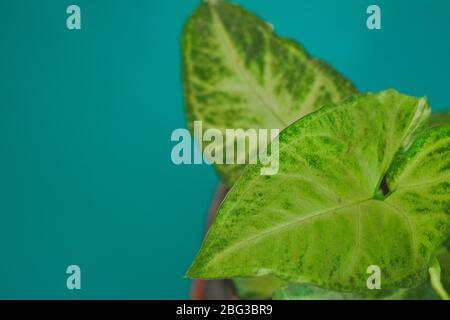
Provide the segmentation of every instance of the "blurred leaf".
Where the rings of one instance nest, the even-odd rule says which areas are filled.
[[[193,130],[193,121],[202,121],[204,130],[213,128],[221,130],[239,128],[245,130],[251,128],[282,129],[301,117],[314,111],[330,102],[337,102],[357,92],[354,86],[327,64],[309,56],[301,46],[294,41],[277,36],[268,23],[237,5],[215,0],[207,1],[200,5],[188,21],[185,27],[182,40],[183,46],[183,66],[186,112],[190,129]],[[223,182],[228,187],[232,186],[244,169],[245,165],[224,164],[215,166]],[[205,148],[208,144],[204,143],[201,147]],[[257,150],[248,150],[249,154]]]
[[[286,284],[286,282],[275,277],[271,276],[264,276],[260,277],[239,278],[233,279],[237,292],[238,296],[243,299],[254,300],[271,299],[275,291],[279,289]]]
[[[439,300],[439,298],[428,283],[415,288],[406,289],[380,290],[375,290],[371,292],[363,293],[354,293],[330,291],[306,284],[291,284],[277,291],[274,295],[273,299],[276,300]]]

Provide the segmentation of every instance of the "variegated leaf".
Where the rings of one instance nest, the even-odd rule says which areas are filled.
[[[253,128],[282,129],[303,116],[312,112],[329,102],[338,101],[355,93],[355,89],[351,83],[325,63],[309,56],[301,46],[292,40],[278,37],[269,24],[237,5],[215,0],[202,3],[187,22],[183,35],[183,63],[186,112],[191,131],[195,120],[202,121],[204,130],[212,128],[221,130],[237,128],[246,129]],[[215,166],[226,187],[231,187],[243,170],[244,165],[232,164],[219,165]]]
[[[351,98],[337,105],[329,105],[289,126],[280,134],[280,170],[277,176],[260,176],[258,166],[249,166],[227,196],[197,258],[188,272],[188,276],[198,278],[230,278],[271,274],[292,282],[304,282],[338,291],[366,291],[367,269],[369,265],[378,265],[382,272],[382,289],[416,286],[427,278],[430,259],[446,236],[449,227],[450,201],[450,126],[434,128],[424,132],[430,111],[425,99],[411,98],[391,90],[378,94],[367,94]]]

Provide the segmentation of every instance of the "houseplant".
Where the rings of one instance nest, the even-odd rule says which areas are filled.
[[[183,37],[185,91],[187,115],[191,129],[193,121],[200,120],[209,128],[285,128],[280,137],[281,161],[284,167],[281,177],[258,177],[249,166],[242,177],[243,165],[217,165],[216,169],[226,187],[233,189],[220,210],[219,217],[188,274],[192,277],[209,278],[233,278],[242,298],[263,297],[283,286],[273,297],[277,298],[328,297],[344,297],[335,291],[357,292],[357,299],[365,290],[365,260],[357,254],[362,242],[362,256],[368,256],[391,268],[385,275],[384,285],[393,291],[375,295],[366,294],[367,298],[401,298],[412,296],[430,298],[429,289],[397,289],[420,285],[429,269],[433,276],[439,268],[434,256],[445,256],[445,249],[437,249],[448,231],[446,179],[437,186],[426,194],[443,199],[422,202],[417,197],[413,200],[429,207],[432,202],[441,201],[440,209],[433,208],[435,223],[410,223],[411,215],[423,208],[395,199],[400,192],[396,190],[415,157],[429,159],[430,155],[422,155],[424,145],[447,145],[447,132],[445,128],[428,132],[423,130],[430,110],[425,100],[408,97],[389,91],[374,95],[363,95],[344,100],[357,92],[354,86],[329,66],[309,56],[299,44],[276,36],[270,25],[239,7],[222,1],[207,1],[199,7],[187,23]],[[304,257],[308,251],[300,245],[293,246],[285,234],[277,231],[287,229],[306,218],[315,220],[318,207],[342,218],[334,230],[330,221],[312,223],[308,230],[295,230],[289,237],[298,237],[299,243],[308,246],[322,246],[313,250],[315,259]],[[383,213],[364,222],[348,221],[348,216],[360,216],[353,212],[342,214],[334,209],[351,210],[356,200],[358,211]],[[376,248],[376,233],[363,234],[360,241],[356,241],[360,224],[369,229],[378,226],[387,239],[382,250]],[[251,242],[265,238],[267,234],[276,236],[277,249],[287,251],[275,257],[264,253],[274,249],[267,240],[255,247]],[[446,295],[439,281],[432,277],[432,285],[442,298]],[[445,168],[445,147],[439,159],[432,159]],[[345,255],[346,249],[358,257],[347,261]],[[292,194],[301,195],[303,202],[294,203]],[[423,234],[418,242],[410,240],[417,233]],[[328,243],[321,243],[328,233],[333,234]],[[319,138],[307,141],[311,131]],[[326,289],[306,286],[297,282],[309,283]],[[283,192],[270,193],[271,188],[280,188]],[[277,213],[269,212],[265,208],[273,206]],[[306,165],[299,165],[298,156]],[[391,224],[396,226],[396,232],[390,229]],[[331,244],[338,239],[342,245]],[[250,196],[245,195],[250,184]],[[290,266],[290,259],[298,259]],[[257,225],[262,219],[266,225]],[[335,176],[336,171],[346,174]],[[328,120],[324,125],[322,117]],[[355,163],[364,164],[358,168]]]

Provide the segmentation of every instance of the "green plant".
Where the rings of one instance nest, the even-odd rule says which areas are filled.
[[[260,165],[248,166],[243,173],[244,165],[217,165],[216,169],[226,185],[232,188],[222,205],[197,257],[186,275],[193,278],[238,278],[238,291],[248,297],[262,297],[276,290],[274,298],[401,299],[436,298],[430,287],[434,288],[443,299],[447,296],[444,288],[448,283],[448,249],[440,246],[448,234],[450,207],[450,126],[427,129],[430,109],[425,100],[402,95],[392,90],[376,94],[357,95],[340,102],[343,98],[357,93],[352,85],[329,66],[308,56],[298,44],[276,36],[268,24],[239,7],[220,1],[208,1],[200,6],[187,23],[183,37],[186,110],[191,127],[194,120],[202,120],[205,128],[285,128],[280,135],[280,172],[274,176],[260,176]],[[382,292],[367,292],[367,267],[376,264],[382,271]],[[431,284],[424,284],[430,273]]]
[[[424,99],[417,99],[401,95],[391,90],[376,95],[370,94],[353,97],[338,105],[329,105],[289,126],[280,134],[280,173],[274,177],[258,175],[257,166],[249,166],[222,204],[215,223],[209,232],[200,252],[188,273],[189,277],[214,278],[227,278],[272,274],[288,281],[308,283],[333,290],[360,292],[366,291],[367,267],[376,263],[383,271],[383,289],[389,289],[415,286],[426,280],[430,261],[447,234],[449,225],[450,187],[450,166],[447,160],[450,152],[450,126],[424,130],[430,110]]]

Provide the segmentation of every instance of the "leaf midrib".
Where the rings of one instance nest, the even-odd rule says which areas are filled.
[[[312,220],[318,218],[331,214],[335,213],[338,211],[352,207],[363,203],[367,201],[376,200],[372,197],[368,197],[354,202],[348,203],[342,206],[336,207],[313,213],[305,217],[303,216],[298,217],[282,224],[279,224],[262,232],[258,233],[254,235],[241,240],[232,245],[227,247],[212,258],[208,263],[208,264],[220,257],[231,251],[235,251],[237,249],[250,242],[256,241],[267,237],[278,231]]]
[[[339,214],[339,211],[363,204],[370,201],[375,201],[388,207],[400,216],[406,225],[410,234],[410,238],[412,258],[413,263],[415,263],[416,249],[415,251],[416,245],[415,233],[410,219],[408,215],[391,203],[387,201],[389,197],[383,200],[378,200],[371,197],[349,203],[345,205],[313,213],[305,217],[301,216],[284,223],[276,225],[276,226],[254,235],[241,240],[230,246],[229,246],[222,251],[215,255],[212,259],[207,262],[207,264],[211,264],[212,262],[229,253],[237,250],[247,244],[253,242],[266,238],[273,234],[291,227],[308,222],[312,220],[332,214]],[[362,213],[360,210],[357,214],[359,217]],[[359,242],[355,245],[360,246]]]
[[[220,16],[216,11],[213,5],[210,8],[213,18],[213,20],[217,22],[212,24],[216,26],[216,31],[219,38],[219,42],[223,49],[230,65],[234,68],[237,73],[243,78],[244,82],[248,85],[250,90],[267,109],[272,115],[276,121],[280,123],[280,128],[286,128],[289,124],[283,118],[276,110],[282,108],[271,106],[273,105],[266,100],[270,100],[265,95],[265,90],[258,90],[259,85],[252,80],[252,78],[247,75],[247,71],[243,68],[241,64],[237,63],[235,57],[240,58],[239,54],[233,47],[232,42],[226,31],[225,27]]]

